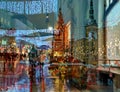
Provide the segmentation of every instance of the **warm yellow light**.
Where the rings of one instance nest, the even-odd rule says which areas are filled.
[[[54,29],[52,28],[54,27],[50,26],[49,25],[48,30],[52,31]]]
[[[54,52],[54,56],[60,56],[63,55],[59,52]]]

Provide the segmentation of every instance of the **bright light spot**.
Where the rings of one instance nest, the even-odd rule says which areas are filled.
[[[48,26],[48,30],[52,31],[53,29],[54,28],[50,26],[49,28]]]

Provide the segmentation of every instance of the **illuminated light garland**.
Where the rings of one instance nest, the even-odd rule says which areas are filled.
[[[83,42],[82,44],[82,40],[80,41],[75,42],[74,46],[73,47],[73,51],[75,58],[80,59],[78,60],[84,61],[85,58],[88,58],[86,55],[90,56],[88,55],[93,56],[97,56],[99,52],[98,51],[99,50],[100,52],[101,48],[100,48],[97,50],[97,48],[93,48],[96,49],[94,51],[90,51],[93,47],[86,45],[85,46]],[[94,44],[95,44],[95,43],[94,42]],[[102,52],[102,51],[101,50],[101,52]]]
[[[12,12],[20,14],[29,14],[27,15],[31,14],[29,15],[35,14],[48,13],[57,12],[57,2],[59,1],[55,0],[37,0],[39,1],[33,0],[35,1],[32,0],[30,1],[1,1],[0,4],[0,9],[2,9]]]
[[[13,30],[4,30],[4,29],[0,29],[0,35],[4,36],[7,35],[7,36],[24,36],[24,35],[28,35],[36,32],[43,32],[43,33],[48,33],[52,35],[54,30],[49,30],[49,29],[38,29],[38,30],[14,30],[14,31]],[[14,32],[15,31],[15,32]]]
[[[75,43],[77,44],[74,44],[74,48],[73,49],[74,55],[77,59],[81,60],[85,60],[83,59],[88,57],[86,57],[86,52],[89,56],[89,53],[92,57],[93,56],[99,55],[100,59],[103,59],[104,61],[105,50],[104,46],[99,47],[97,51],[97,48],[93,54],[93,52],[89,52],[89,48],[90,49],[92,48],[88,46],[85,47],[79,43]],[[112,60],[114,59],[119,60],[120,58],[117,54],[116,56],[116,50],[115,49],[117,45],[119,50],[120,50],[120,40],[118,36],[116,38],[116,35],[112,35],[115,36],[111,38],[113,39],[109,42],[108,41],[106,47],[107,45],[107,59],[110,60],[110,64],[115,65],[117,64],[114,62],[117,62]],[[86,51],[84,51],[84,48],[86,48]],[[116,61],[119,63],[120,63],[120,61]],[[101,60],[100,63],[102,63]],[[109,64],[109,62],[106,63]],[[98,61],[99,63],[99,60]]]
[[[52,41],[47,41],[45,40],[53,37],[52,34],[53,32],[46,29],[36,30],[5,30],[1,29],[0,31],[1,31],[0,35],[4,37],[5,36],[15,37],[16,42],[19,42],[21,40],[28,42],[32,44],[35,44],[36,46],[40,46],[44,44],[47,45],[49,45],[51,48]],[[38,32],[43,33],[41,32],[46,33],[50,33],[50,35],[47,35],[42,37],[41,35],[37,35],[37,37],[35,34],[34,36],[34,33]],[[29,37],[29,34],[33,34],[32,36]]]

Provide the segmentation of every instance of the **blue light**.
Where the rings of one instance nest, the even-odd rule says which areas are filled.
[[[34,1],[30,0],[32,1],[1,1],[0,4],[0,9],[2,9],[12,12],[20,14],[31,14],[29,15],[33,14],[48,13],[57,12],[57,2],[59,1],[55,0],[42,0]]]

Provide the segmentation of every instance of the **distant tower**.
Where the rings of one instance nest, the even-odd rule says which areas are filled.
[[[96,20],[94,18],[94,13],[93,4],[93,0],[90,0],[90,5],[89,16],[88,25],[97,25]]]
[[[98,58],[98,53],[97,55],[98,49],[98,29],[96,21],[94,18],[94,13],[93,4],[93,0],[90,0],[90,5],[89,16],[89,20],[87,24],[86,25],[86,39],[87,37],[85,44],[87,46],[89,46],[85,48],[86,53],[85,51],[87,59],[85,59],[86,63],[91,64],[97,64],[97,62],[96,62]]]

